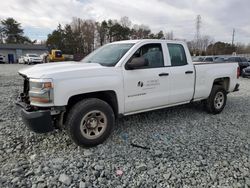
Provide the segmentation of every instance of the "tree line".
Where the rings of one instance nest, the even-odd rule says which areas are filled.
[[[128,17],[122,17],[119,21],[110,19],[99,22],[92,20],[86,20],[79,18],[73,18],[70,24],[67,24],[63,27],[59,24],[56,30],[49,34],[46,43],[50,48],[56,48],[61,49],[64,53],[73,54],[81,53],[81,54],[85,55],[89,53],[98,47],[110,42],[123,40],[136,39],[147,39],[151,38],[158,39],[164,38],[164,34],[163,31],[158,31],[160,32],[154,34],[148,26],[144,25],[132,24]]]
[[[70,24],[66,24],[63,29],[60,23],[56,30],[49,34],[46,43],[50,48],[57,48],[61,49],[64,53],[75,54],[81,54],[86,55],[98,47],[110,42],[123,40],[136,39],[164,39],[175,40],[174,35],[172,31],[165,33],[162,30],[156,33],[152,32],[149,26],[143,25],[133,24],[126,15],[119,20],[114,20],[110,19],[99,22],[92,20],[86,20],[79,18],[73,18]],[[239,44],[233,45],[232,44],[219,41],[218,42],[214,42],[213,38],[208,35],[204,35],[199,38],[189,41],[184,40],[186,39],[180,39],[187,42],[190,51],[192,55],[208,55],[231,54],[234,52],[239,53],[250,53],[250,45]]]
[[[239,54],[249,54],[250,52],[250,44],[246,45],[239,43],[235,44],[227,43],[219,41],[217,42],[213,42],[209,36],[203,36],[198,42],[198,49],[197,46],[197,41],[195,40],[186,42],[190,51],[191,55],[203,55],[201,56],[210,55],[229,55],[234,53]]]
[[[134,39],[160,39],[162,38],[171,40],[175,39],[172,31],[165,33],[161,31],[154,33],[151,31],[150,27],[142,24],[133,24],[128,17],[125,16],[118,20],[111,19],[98,22],[94,20],[88,20],[74,17],[70,23],[63,26],[60,23],[57,28],[48,35],[47,40],[41,42],[47,45],[48,49],[59,49],[66,54],[78,54],[85,56],[100,46],[114,41]],[[239,54],[244,53],[250,53],[250,44],[246,45],[239,43],[237,45],[219,41],[215,42],[209,35],[205,35],[187,42],[189,49],[192,55],[208,55],[231,54],[235,52]],[[12,18],[7,18],[0,21],[0,43],[27,44],[34,44],[38,42],[36,40],[32,41],[29,37],[25,36],[21,24]]]

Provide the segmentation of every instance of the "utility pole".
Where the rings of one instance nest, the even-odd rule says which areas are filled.
[[[236,46],[234,49],[234,43],[235,33],[235,29],[233,27],[232,40],[232,54],[233,54],[237,53],[235,52],[236,50]]]
[[[235,33],[235,29],[233,27],[232,40],[232,48],[234,44]]]
[[[200,53],[200,44],[199,46],[200,40],[200,35],[201,21],[201,16],[199,15],[197,15],[196,20],[196,48]]]

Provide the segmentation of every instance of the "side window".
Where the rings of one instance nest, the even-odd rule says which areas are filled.
[[[135,57],[144,57],[148,62],[148,66],[144,67],[145,68],[154,68],[163,67],[164,65],[163,54],[161,44],[157,44],[157,43],[155,44],[147,44],[141,47],[135,52],[130,60]]]
[[[178,44],[167,44],[171,60],[171,65],[174,66],[181,66],[189,64],[187,62],[185,51],[182,45]]]

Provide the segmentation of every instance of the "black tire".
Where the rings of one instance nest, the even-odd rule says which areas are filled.
[[[108,138],[111,133],[115,123],[115,118],[114,113],[111,107],[106,102],[96,98],[88,98],[90,99],[85,99],[79,102],[72,107],[67,117],[66,124],[66,128],[69,135],[72,140],[78,145],[84,147],[92,147],[102,143]],[[99,125],[104,125],[106,120],[106,125],[102,127]],[[93,135],[94,132],[97,135]],[[90,126],[96,126],[95,127]]]
[[[217,114],[221,113],[224,108],[226,104],[227,98],[227,93],[223,87],[218,85],[214,85],[210,94],[208,98],[208,99],[205,100],[205,107],[208,112],[213,114]]]

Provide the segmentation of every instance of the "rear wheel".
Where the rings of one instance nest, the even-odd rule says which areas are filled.
[[[224,108],[226,104],[227,99],[227,95],[225,89],[222,87],[218,85],[214,85],[210,94],[208,98],[205,102],[205,105],[206,109],[209,113],[216,114],[220,113]]]
[[[85,99],[77,103],[71,110],[68,115],[66,124],[68,133],[71,138],[77,145],[86,147],[90,147],[95,146],[102,143],[107,139],[110,134],[115,123],[115,118],[114,113],[111,107],[104,101],[94,98],[89,99]]]

